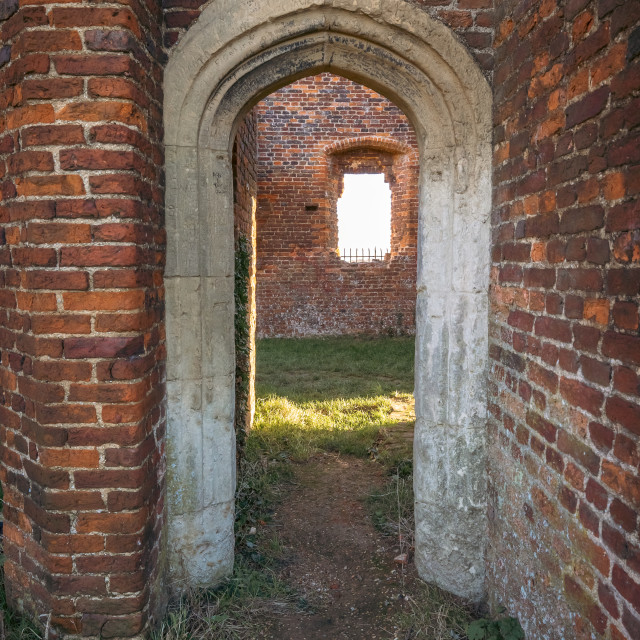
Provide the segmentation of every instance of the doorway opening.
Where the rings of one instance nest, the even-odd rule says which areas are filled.
[[[419,155],[415,133],[406,116],[391,101],[358,83],[327,72],[295,81],[260,101],[237,128],[233,156],[236,257],[236,335],[236,384],[236,442],[244,444],[239,461],[236,500],[236,577],[250,569],[263,576],[266,566],[319,613],[303,616],[293,607],[276,622],[266,621],[275,637],[307,636],[321,618],[331,617],[341,629],[349,622],[374,633],[383,620],[403,611],[402,601],[388,608],[389,587],[378,584],[392,574],[399,590],[416,577],[412,562],[413,534],[412,448],[414,431],[413,375]],[[340,198],[345,180],[378,177],[378,194],[369,189],[359,199],[374,196],[354,231],[365,234],[373,227],[372,211],[386,195],[386,261],[376,265],[346,262],[340,254]],[[323,539],[340,546],[340,554],[333,553],[333,545],[312,543]],[[391,251],[392,217],[397,234]],[[275,491],[279,499],[269,505],[268,495]],[[344,573],[359,574],[360,580],[346,579]],[[300,490],[282,480],[293,477]],[[265,585],[265,608],[270,589]]]
[[[262,337],[289,337],[351,335],[413,335],[415,331],[419,155],[417,138],[411,123],[399,107],[375,91],[339,75],[327,72],[295,81],[260,101],[238,129],[241,135],[254,119],[256,131],[257,257],[257,336]],[[388,237],[381,260],[362,260],[361,244],[357,260],[346,261],[341,253],[339,199],[344,193],[344,179],[365,177],[377,173],[388,205],[387,220],[381,230]],[[367,235],[374,226],[369,209],[351,229],[359,238]],[[237,142],[234,148],[247,148]]]

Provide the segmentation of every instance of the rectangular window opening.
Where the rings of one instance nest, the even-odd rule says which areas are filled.
[[[385,255],[390,252],[391,224],[391,190],[385,181],[383,172],[374,174],[345,174],[343,192],[337,203],[338,227],[338,249],[341,259],[347,262],[369,262],[385,259]]]

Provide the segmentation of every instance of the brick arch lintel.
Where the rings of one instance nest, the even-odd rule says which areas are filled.
[[[329,156],[346,152],[364,150],[369,150],[380,151],[397,155],[410,153],[412,150],[410,146],[395,139],[381,136],[360,136],[341,140],[326,146],[323,150],[325,154]]]

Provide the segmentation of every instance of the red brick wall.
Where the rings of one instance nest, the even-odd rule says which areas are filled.
[[[234,141],[233,154],[235,234],[236,239],[242,236],[251,240],[255,234],[255,212],[257,201],[257,122],[255,109],[247,115],[240,125]]]
[[[638,298],[640,287],[640,129],[639,2],[608,0],[501,2],[496,36],[493,243],[490,410],[491,544],[488,566],[490,593],[522,619],[531,638],[640,638],[640,546],[638,538],[640,404]]]
[[[257,330],[259,336],[277,336],[370,333],[412,333],[415,328],[415,301],[418,157],[414,132],[405,115],[388,100],[375,92],[343,78],[328,73],[295,82],[266,98],[256,108],[258,120],[257,303]],[[342,191],[342,175],[346,173],[384,173],[392,194],[392,221],[391,256],[382,261],[351,265],[338,257],[337,200]]]
[[[154,0],[115,2],[106,7],[94,2],[46,5],[37,0],[8,1],[0,9],[0,186],[3,201],[0,205],[0,415],[1,477],[4,494],[4,540],[6,585],[9,602],[40,615],[40,621],[73,633],[109,637],[134,634],[144,627],[155,606],[154,591],[162,517],[163,393],[163,262],[161,106],[162,63],[151,44],[160,41],[161,12]]]

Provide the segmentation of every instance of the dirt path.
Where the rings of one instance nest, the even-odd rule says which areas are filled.
[[[400,552],[397,539],[382,535],[373,527],[364,498],[374,489],[381,487],[386,481],[381,467],[371,461],[345,456],[322,454],[305,464],[295,467],[296,483],[274,515],[273,525],[285,547],[285,564],[281,576],[311,604],[311,611],[274,617],[267,624],[262,637],[272,640],[371,640],[395,637],[390,617],[407,606],[404,598],[415,578],[412,564],[404,570],[394,559]]]

